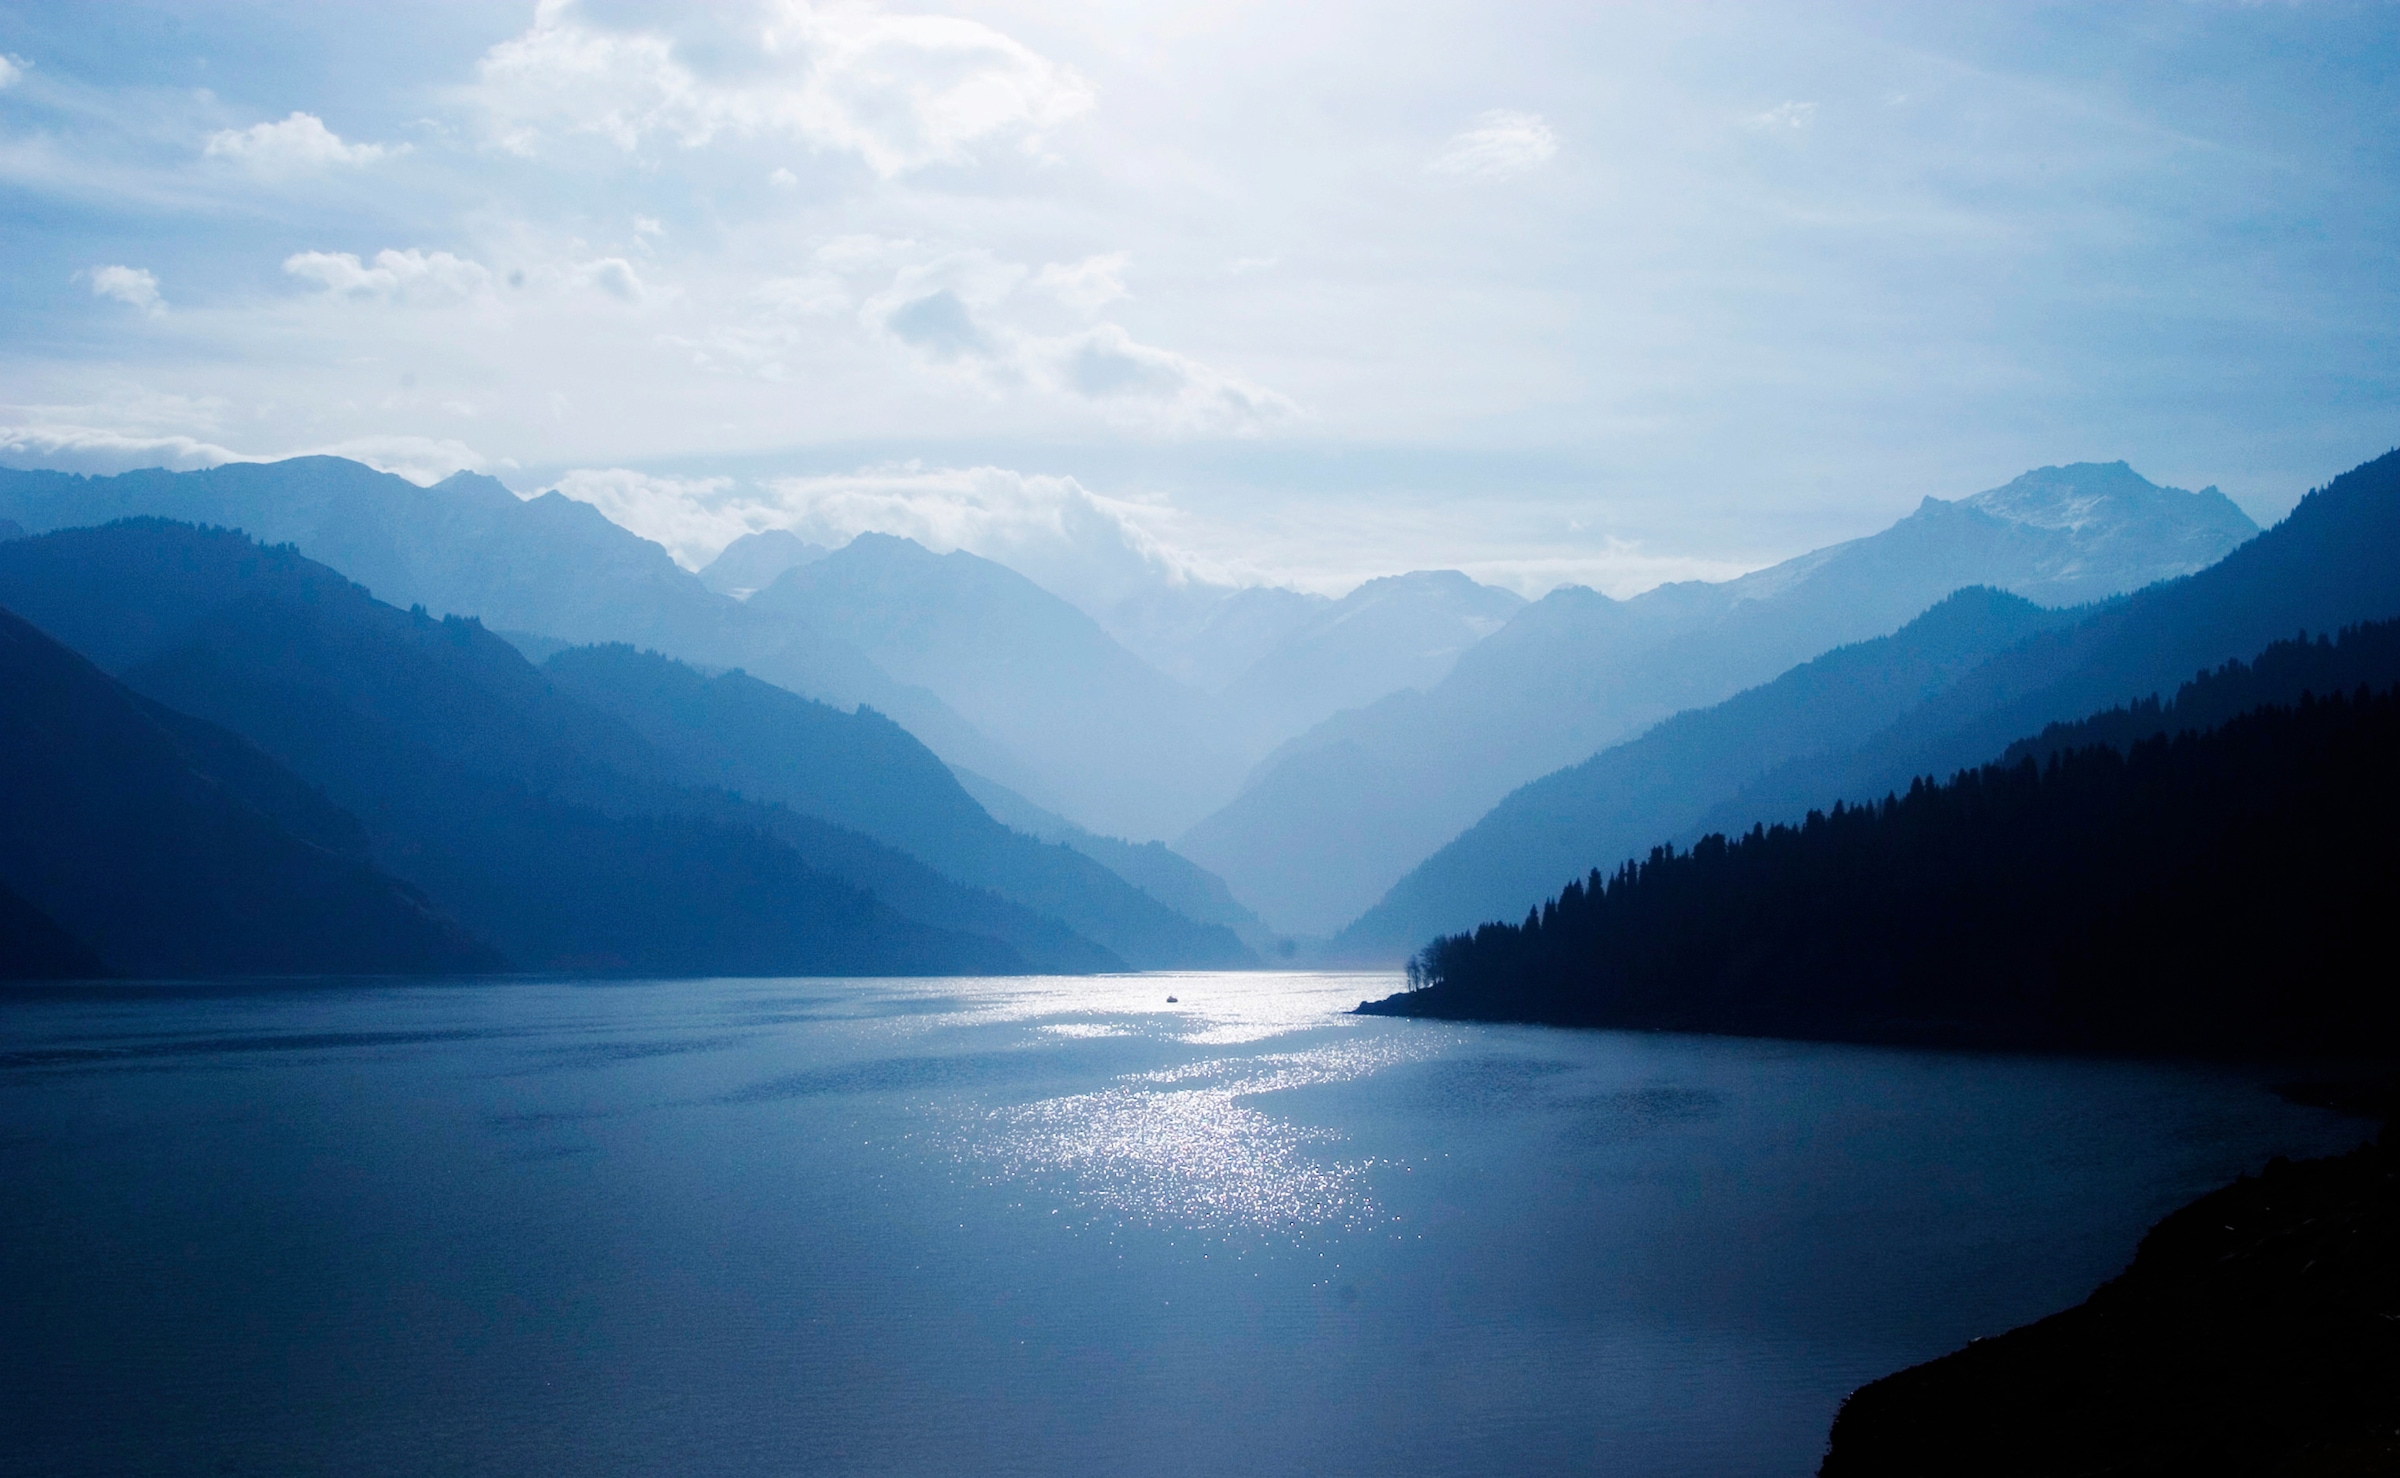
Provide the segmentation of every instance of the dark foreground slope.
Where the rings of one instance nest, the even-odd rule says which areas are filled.
[[[290,548],[263,548],[231,532],[142,520],[0,544],[0,598],[155,701],[234,731],[316,786],[365,824],[377,863],[414,884],[521,968],[697,973],[944,973],[1024,969],[1024,959],[1004,943],[925,925],[814,869],[776,832],[791,814],[668,782],[668,765],[626,724],[561,694],[513,648],[471,621],[396,610]]]
[[[496,968],[501,958],[434,908],[422,894],[374,866],[359,823],[234,735],[151,704],[18,617],[0,610],[0,895],[0,975],[31,978],[117,973],[177,976],[312,973],[432,973]]]
[[[1424,987],[1366,1008],[1382,1013],[1858,1040],[2204,1052],[2378,1051],[2400,1044],[2400,1001],[2387,972],[2357,963],[2382,948],[2400,870],[2390,839],[2400,819],[2400,688],[2257,709],[2207,733],[2156,734],[2123,752],[2102,744],[1961,773],[1947,784],[1914,783],[1906,795],[1695,845],[1570,887],[1519,925],[1491,925],[1430,944],[1411,968]]]
[[[38,909],[5,887],[0,885],[0,980],[91,979],[110,974],[98,956]]]
[[[1110,964],[1096,957],[1086,968],[1237,968],[1258,961],[1228,929],[1195,923],[1085,855],[1011,830],[986,813],[938,757],[895,723],[868,707],[849,714],[735,671],[710,677],[674,660],[619,644],[570,649],[549,658],[542,670],[567,692],[622,719],[684,767],[685,777],[832,822],[913,855],[947,876],[1061,921],[1118,957]]]
[[[1835,1421],[1821,1478],[2046,1478],[2067,1473],[2132,1478],[2208,1478],[2214,1475],[2364,1475],[2400,1469],[2400,1156],[2388,1130],[2382,1142],[2343,1157],[2296,1163],[2279,1161],[2176,1212],[2150,1230],[2130,1267],[2078,1307],[1870,1384],[1849,1398]]]

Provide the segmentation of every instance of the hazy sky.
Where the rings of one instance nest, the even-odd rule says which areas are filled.
[[[1335,588],[1377,572],[1450,565],[1533,592],[1570,578],[1621,594],[1668,577],[1727,573],[1884,525],[1926,495],[1961,496],[2048,462],[2126,459],[2159,482],[2221,485],[2264,522],[2312,484],[2400,440],[2400,7],[2379,3],[1549,5],[1304,3],[839,5],[143,3],[0,5],[0,179],[8,270],[0,283],[0,453],[9,462],[97,469],[334,449],[422,478],[472,466],[526,491],[560,484],[695,561],[744,529],[787,523],[828,539],[867,526],[1013,555],[1088,604],[1162,569]]]

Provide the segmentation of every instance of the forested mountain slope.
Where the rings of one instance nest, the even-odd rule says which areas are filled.
[[[104,977],[112,973],[98,955],[28,902],[0,884],[0,980],[78,980]]]
[[[232,734],[147,701],[17,616],[0,610],[0,894],[0,973],[16,976],[103,973],[177,976],[316,973],[444,973],[498,968],[502,957],[435,908],[421,893],[375,867],[360,824],[294,775]]]
[[[1574,884],[1517,925],[1493,924],[1430,944],[1411,970],[1424,987],[1373,1005],[1379,1013],[1861,1040],[2146,1051],[2382,1053],[2400,1045],[2400,1003],[2383,971],[2357,968],[2384,940],[2400,865],[2390,839],[2400,822],[2400,686],[2255,709],[2207,732],[2158,733],[2123,750],[2101,743],[1913,784],[1905,795],[1701,843]]]

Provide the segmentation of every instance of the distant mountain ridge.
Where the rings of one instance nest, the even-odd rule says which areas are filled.
[[[1398,962],[1434,937],[1504,917],[1596,866],[1608,868],[1666,839],[1681,839],[1711,806],[1784,761],[1861,742],[1985,659],[2034,633],[2075,619],[1989,587],[1971,587],[1946,598],[1890,636],[1845,645],[1710,708],[1688,710],[1619,745],[1520,788],[1415,869],[1332,942],[1335,958]]]
[[[2256,653],[2296,632],[2324,632],[2400,616],[2400,451],[2356,467],[2306,495],[2280,524],[2198,573],[2149,587],[2090,611],[2085,620],[2035,637],[1990,659],[1855,748],[1794,759],[1745,786],[1697,823],[1701,830],[1721,830],[1762,817],[1791,817],[1840,797],[1858,799],[1905,787],[1913,776],[1947,773],[1985,761],[2052,722],[2070,721],[2143,696],[2171,692],[2195,674]]]
[[[971,771],[955,771],[958,782],[993,819],[1016,831],[1073,849],[1191,920],[1228,929],[1261,959],[1290,956],[1290,942],[1276,937],[1254,913],[1235,900],[1222,880],[1157,841],[1142,844],[1096,834]]]
[[[711,676],[662,656],[617,645],[568,649],[548,659],[541,670],[568,692],[626,721],[679,762],[684,779],[705,783],[828,821],[904,852],[950,878],[1060,921],[1109,952],[1083,968],[1233,968],[1257,962],[1231,933],[1178,912],[1091,858],[1007,827],[985,811],[938,758],[896,724],[868,707],[846,714],[735,671]],[[853,878],[908,910],[889,876]],[[1000,935],[1027,949],[1031,940],[1005,931]],[[1052,940],[1046,958],[1056,959],[1064,940]]]
[[[1467,650],[1503,627],[1527,603],[1513,592],[1481,584],[1454,570],[1428,570],[1369,580],[1295,627],[1223,689],[1219,699],[1245,753],[1258,754],[1340,711],[1370,703],[1390,692],[1431,687],[1447,675]]]
[[[1135,657],[1079,609],[1005,567],[960,550],[938,555],[907,539],[864,533],[830,557],[791,568],[747,601],[752,612],[793,617],[860,649],[899,680],[930,690],[1035,768],[1044,793],[1074,795],[1089,825],[1130,836],[1151,837],[1172,829],[1233,786],[1239,770],[1203,697]]]
[[[1890,633],[1955,590],[1974,584],[2082,601],[2209,563],[2256,531],[2223,495],[2156,488],[2117,463],[2040,469],[1976,500],[1929,500],[1883,533],[1825,548],[1730,582],[1670,584],[1623,602],[1577,586],[1553,591],[1461,657],[1448,677],[1426,692],[1403,691],[1326,721],[1261,763],[1238,798],[1176,840],[1177,848],[1224,877],[1243,901],[1282,931],[1328,935],[1366,910],[1395,882],[1523,783],[1581,760],[1677,712],[1714,703],[1840,645]]]
[[[872,703],[953,761],[1033,785],[1018,759],[928,693],[897,682],[852,645],[789,619],[767,622],[676,564],[662,547],[611,522],[598,509],[553,491],[522,500],[494,479],[464,471],[429,487],[340,458],[316,456],[265,464],[235,463],[195,472],[139,471],[104,477],[0,468],[0,514],[37,533],[143,516],[237,528],[266,543],[289,543],[397,606],[475,617],[493,630],[524,633],[567,645],[623,641],[716,666],[741,666],[802,694],[841,704]]]
[[[754,974],[1014,972],[1028,968],[1024,956],[1001,940],[919,922],[810,867],[794,847],[851,835],[791,813],[680,784],[671,764],[623,722],[562,695],[511,647],[472,621],[399,611],[288,548],[264,548],[241,536],[152,519],[0,544],[0,602],[30,616],[153,700],[240,733],[365,823],[375,861],[407,879],[520,968]]]

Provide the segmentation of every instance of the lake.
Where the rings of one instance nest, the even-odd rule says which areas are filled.
[[[2261,1088],[2271,1075],[2186,1066],[1423,1023],[1341,1015],[1392,977],[1250,974],[1067,979],[366,982],[14,990],[0,1010],[0,1466],[10,1473],[1441,1474],[1806,1475],[1840,1398],[1863,1381],[2082,1299],[2163,1212],[2275,1153],[2322,1154],[2366,1137],[2362,1123],[2284,1104]]]

